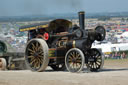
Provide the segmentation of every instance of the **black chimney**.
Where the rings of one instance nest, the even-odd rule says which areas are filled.
[[[84,29],[84,21],[85,15],[84,11],[81,11],[77,14],[79,14],[79,21],[80,29]]]

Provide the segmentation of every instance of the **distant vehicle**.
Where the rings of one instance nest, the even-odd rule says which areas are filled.
[[[16,69],[26,69],[25,63],[24,60],[24,52],[16,52],[16,48],[15,50],[11,45],[12,44],[10,44],[5,41],[0,40],[0,68],[1,70],[5,70],[9,69],[7,70],[13,69],[11,70]]]

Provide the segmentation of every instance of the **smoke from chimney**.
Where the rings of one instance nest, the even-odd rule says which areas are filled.
[[[51,14],[51,15],[54,14],[58,14],[67,13],[67,14],[71,13],[75,13],[82,10],[83,6],[84,6],[83,2],[85,1],[83,0],[4,0],[2,1],[1,1],[0,5],[0,9],[1,11],[0,16],[16,16],[31,15],[36,15]]]
[[[82,8],[83,4],[83,0],[44,0],[46,1],[40,0],[28,0],[30,1],[26,0],[25,3],[24,11],[27,12],[34,14],[56,14],[61,13],[59,14],[66,13],[73,13],[71,12],[75,13],[82,10],[83,6]]]

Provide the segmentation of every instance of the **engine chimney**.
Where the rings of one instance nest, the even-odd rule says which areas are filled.
[[[77,14],[79,14],[79,21],[80,29],[83,29],[84,31],[84,21],[85,15],[84,11],[81,11]]]

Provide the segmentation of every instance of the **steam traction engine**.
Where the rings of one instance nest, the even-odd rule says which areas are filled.
[[[28,42],[26,46],[25,53],[25,60],[27,65],[32,71],[36,71],[40,72],[45,70],[47,66],[50,66],[53,70],[57,70],[57,71],[66,69],[71,72],[80,72],[83,68],[85,64],[90,71],[97,71],[102,68],[104,61],[104,57],[101,51],[97,49],[91,47],[92,44],[95,40],[100,41],[104,40],[105,36],[105,30],[103,26],[98,26],[94,29],[85,29],[84,22],[84,12],[79,12],[79,23],[80,27],[79,27],[76,25],[72,26],[72,22],[69,21],[64,19],[58,19],[54,20],[49,23],[42,23],[25,26],[20,27],[20,31],[28,31]]]

